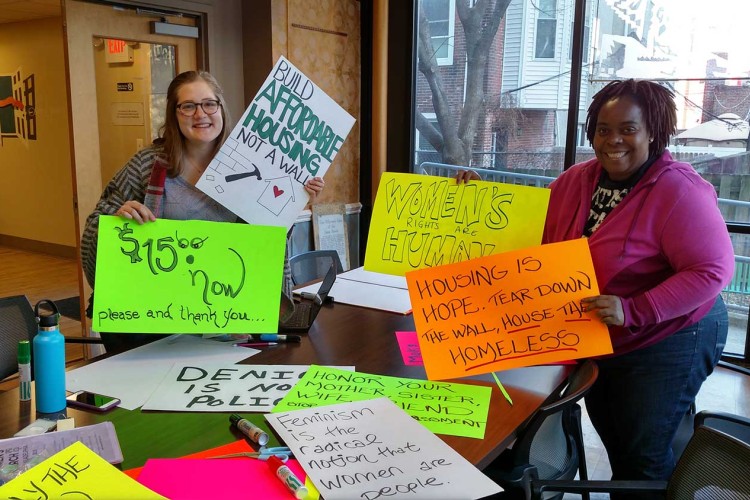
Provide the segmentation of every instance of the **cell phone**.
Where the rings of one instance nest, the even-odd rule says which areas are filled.
[[[95,411],[103,412],[111,409],[120,404],[120,399],[113,397],[86,391],[78,391],[71,394],[66,398],[69,406],[79,407]]]

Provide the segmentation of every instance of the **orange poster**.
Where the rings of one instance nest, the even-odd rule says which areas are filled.
[[[587,240],[583,239],[532,247],[457,263],[408,272],[406,276],[420,347],[428,378],[437,380],[468,376],[513,368],[587,357],[611,353],[612,349],[607,327],[592,314],[582,312],[579,300],[599,293]]]

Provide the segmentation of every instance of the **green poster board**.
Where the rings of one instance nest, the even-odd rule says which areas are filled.
[[[115,216],[100,216],[93,329],[104,332],[144,333],[271,333],[277,330],[287,229],[281,227],[201,221],[179,221],[163,219],[141,225]]]
[[[492,390],[489,386],[429,381],[347,371],[336,368],[311,365],[309,369],[280,402],[273,408],[272,413],[276,413],[313,407],[319,407],[340,403],[387,397],[433,433],[484,439]]]

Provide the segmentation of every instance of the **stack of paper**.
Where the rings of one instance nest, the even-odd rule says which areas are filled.
[[[360,267],[338,275],[329,295],[334,297],[334,301],[346,304],[404,314],[410,314],[411,306],[405,277],[367,271]],[[300,294],[304,292],[313,293],[317,292],[319,285],[318,283],[295,290],[294,294]]]

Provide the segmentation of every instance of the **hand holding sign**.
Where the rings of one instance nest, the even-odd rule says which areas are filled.
[[[611,353],[612,349],[608,331],[595,315],[581,310],[581,299],[599,294],[587,240],[579,240],[538,246],[450,265],[410,272],[406,277],[422,354],[429,379],[443,379],[466,376],[506,369]]]
[[[299,213],[308,201],[305,185],[315,177],[322,177],[330,166],[354,123],[354,119],[332,99],[285,58],[281,56],[239,122],[195,186],[250,223],[291,227]]]

